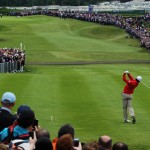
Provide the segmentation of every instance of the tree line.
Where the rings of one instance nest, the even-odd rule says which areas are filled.
[[[65,5],[74,6],[82,6],[86,5],[84,6],[91,5],[97,5],[97,4],[102,2],[106,2],[106,0],[0,0],[0,6],[3,7],[15,7],[13,6],[20,7],[24,7],[39,6],[57,5],[63,6],[63,5],[67,6]],[[131,0],[120,0],[120,2],[124,2],[123,3]],[[109,2],[114,0],[108,0]]]

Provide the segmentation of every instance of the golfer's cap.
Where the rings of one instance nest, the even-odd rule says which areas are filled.
[[[136,78],[139,82],[143,79],[142,78],[141,76],[137,76]]]
[[[14,93],[10,92],[5,92],[2,97],[2,100],[0,100],[4,103],[14,103],[16,101],[16,97]]]

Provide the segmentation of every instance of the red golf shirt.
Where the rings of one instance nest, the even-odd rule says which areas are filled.
[[[135,78],[134,80],[134,77],[130,74],[131,73],[127,74],[130,80],[128,80],[126,79],[126,75],[124,72],[123,77],[123,81],[127,83],[126,84],[123,90],[123,93],[128,94],[133,94],[135,88],[138,86],[139,82],[138,81],[137,82]]]

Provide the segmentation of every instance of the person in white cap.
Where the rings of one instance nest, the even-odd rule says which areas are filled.
[[[2,106],[0,109],[0,131],[1,131],[5,128],[13,124],[13,123],[16,119],[16,118],[12,113],[11,111],[14,105],[15,105],[16,97],[14,93],[10,92],[5,92],[2,96],[1,102]]]
[[[122,94],[123,105],[123,109],[124,123],[128,123],[131,121],[129,120],[128,119],[128,113],[130,114],[132,121],[133,124],[137,123],[136,122],[136,120],[133,107],[132,106],[132,97],[133,99],[132,95],[134,92],[134,90],[139,84],[142,79],[142,77],[141,76],[137,76],[136,78],[133,77],[129,71],[124,71],[122,78],[123,80],[126,84],[124,87]],[[126,79],[127,75],[129,79],[128,80]]]

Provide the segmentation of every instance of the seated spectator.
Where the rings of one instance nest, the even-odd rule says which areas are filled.
[[[32,131],[33,128],[32,125],[35,119],[35,115],[33,111],[29,109],[27,110],[25,110],[20,113],[18,118],[17,119],[17,124],[11,126],[7,128],[6,128],[0,132],[0,140],[2,143],[6,143],[6,144],[10,143],[11,140],[18,139],[29,140],[29,132]]]
[[[91,142],[84,144],[82,150],[99,150],[99,148],[97,142]],[[106,149],[105,148],[105,150],[106,150]]]
[[[56,149],[59,150],[74,150],[73,143],[73,139],[71,135],[69,134],[65,134],[61,136],[58,140],[56,144]]]
[[[2,97],[1,104],[2,102],[2,107],[0,109],[0,131],[1,131],[5,128],[13,124],[13,123],[16,119],[16,118],[12,113],[11,111],[15,104],[16,98],[15,94],[11,92],[5,92]]]
[[[122,142],[116,142],[118,143],[114,143],[112,149],[113,150],[128,150],[128,145]]]
[[[98,141],[99,150],[106,150],[104,149],[111,150],[112,148],[112,140],[109,136],[105,135],[104,135],[100,137]]]
[[[53,148],[52,143],[48,137],[41,137],[38,139],[37,140],[35,144],[35,149],[33,150],[53,150]]]
[[[73,127],[69,124],[66,124],[62,126],[61,127],[58,132],[58,137],[53,139],[52,143],[53,145],[53,150],[56,150],[56,144],[58,140],[62,135],[69,134],[71,135],[72,139],[74,139],[74,136],[75,132]]]

